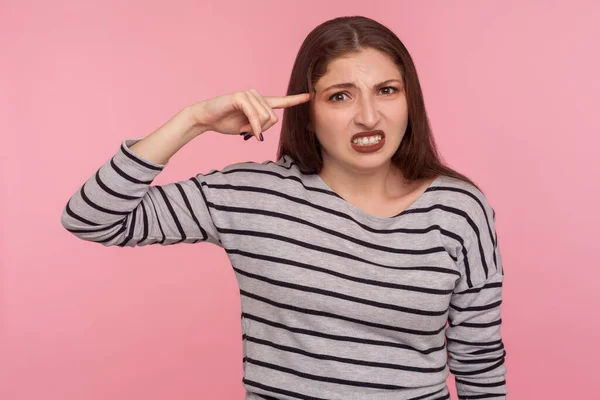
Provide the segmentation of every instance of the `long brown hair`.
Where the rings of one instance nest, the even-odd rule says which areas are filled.
[[[397,36],[389,29],[380,23],[363,16],[347,16],[333,19],[320,24],[306,37],[299,50],[294,63],[287,91],[288,95],[303,93],[313,93],[315,84],[326,72],[328,64],[335,59],[370,48],[386,53],[395,61],[402,75],[408,106],[408,125],[400,146],[391,160],[403,173],[406,180],[414,180],[434,178],[440,175],[450,176],[470,183],[476,186],[469,178],[455,171],[442,163],[431,130],[424,103],[423,96],[415,66],[409,52]],[[323,164],[318,141],[315,134],[310,128],[310,103],[284,109],[282,127],[277,155],[278,159],[286,155],[292,158],[302,172],[312,174],[320,172]]]

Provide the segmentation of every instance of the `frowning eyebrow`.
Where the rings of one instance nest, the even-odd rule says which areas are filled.
[[[331,89],[342,89],[355,88],[357,87],[354,83],[348,82],[344,83],[340,83],[332,85],[323,90],[323,91],[327,91]],[[395,82],[402,83],[402,81],[397,79],[391,79],[377,84],[372,88],[374,89],[378,89],[385,86],[391,84],[389,83]]]

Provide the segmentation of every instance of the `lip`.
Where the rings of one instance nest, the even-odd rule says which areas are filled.
[[[371,131],[358,133],[354,135],[351,140],[351,145],[354,150],[360,153],[372,153],[377,152],[382,149],[385,143],[385,134],[380,130],[374,130],[376,131]],[[364,137],[373,136],[376,135],[381,135],[382,139],[376,144],[371,145],[367,146],[361,146],[354,143],[353,144],[353,140]]]
[[[381,135],[383,140],[384,137],[385,139],[385,135],[383,131],[381,130],[376,130],[372,131],[367,131],[358,133],[352,136],[351,141],[352,143],[355,139],[359,138],[377,135]]]

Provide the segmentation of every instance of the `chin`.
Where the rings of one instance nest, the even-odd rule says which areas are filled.
[[[376,170],[380,168],[386,167],[391,162],[393,154],[387,154],[387,152],[379,152],[365,155],[354,155],[349,159],[345,162],[350,165],[352,169],[360,171],[367,171]]]

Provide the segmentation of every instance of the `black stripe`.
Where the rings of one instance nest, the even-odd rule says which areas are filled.
[[[445,344],[441,346],[423,350],[417,349],[411,346],[397,342],[390,342],[345,336],[333,335],[301,328],[292,327],[276,322],[265,319],[261,317],[246,313],[242,313],[242,317],[267,325],[277,328],[283,329],[292,332],[312,336],[324,338],[337,341],[358,343],[384,347],[397,348],[416,352],[427,355],[433,353],[447,349],[446,348]]]
[[[129,175],[119,168],[114,161],[114,158],[110,160],[110,164],[114,171],[123,178],[133,183],[145,185],[150,185],[152,182],[152,180],[145,180],[145,181],[134,178]]]
[[[405,389],[408,387],[388,384],[380,384],[369,382],[354,381],[337,378],[328,377],[311,374],[274,364],[254,359],[246,356],[243,361],[266,368],[297,376],[302,378],[324,382],[333,383],[357,387],[361,387],[392,390]]]
[[[210,209],[208,206],[209,203],[205,193],[204,192],[201,182],[199,182],[197,178],[191,178],[190,180],[195,184],[199,192],[202,197],[203,201],[206,206],[207,213],[209,214],[210,218],[210,220],[213,221],[213,225],[214,223],[214,219],[211,214]],[[221,242],[220,238],[217,238],[219,244]],[[208,234],[207,236],[207,241],[208,239]]]
[[[124,223],[123,223],[120,229],[111,236],[105,239],[96,242],[101,243],[106,243],[111,241],[122,233],[126,230],[126,227]]]
[[[270,400],[280,400],[278,399],[270,396],[262,395],[261,395],[254,393],[254,395],[261,399]]]
[[[107,226],[102,226],[98,228],[75,229],[71,228],[67,228],[68,231],[74,233],[91,233],[100,232],[106,230],[108,230],[118,225],[122,224],[122,221],[117,221]]]
[[[179,183],[175,183],[175,185],[178,189],[187,208],[194,221],[199,229],[202,235],[201,241],[205,241],[209,238],[205,230],[201,225],[195,214],[190,202],[181,184]]]
[[[504,359],[506,356],[506,351],[503,351],[502,355],[498,357],[482,359],[464,360],[458,359],[454,357],[453,356],[453,360],[462,364],[484,364],[488,363],[497,362]]]
[[[261,399],[270,400],[280,400],[276,398],[275,397],[267,396],[263,394],[259,395],[260,394],[252,393],[256,396]]]
[[[161,195],[164,202],[167,207],[176,226],[179,232],[181,238],[180,242],[186,241],[187,236],[178,218],[177,214],[174,209],[163,187],[157,186],[156,188]]]
[[[459,324],[454,325],[451,321],[450,325],[452,327],[459,326],[463,327],[478,328],[485,328],[494,326],[501,325],[502,320],[500,317],[500,319],[493,321],[485,323],[471,323],[463,322]]]
[[[136,221],[136,214],[137,214],[134,209],[134,211],[131,215],[131,223],[129,229],[128,234],[125,238],[119,245],[119,246],[124,247],[132,238],[134,234]]]
[[[445,387],[441,389],[429,394],[423,395],[417,397],[413,397],[407,400],[423,400],[430,396],[436,395],[446,390],[446,387]],[[440,397],[431,400],[441,400],[449,397],[443,397],[441,398]]]
[[[498,340],[489,342],[472,342],[455,339],[449,339],[449,341],[456,343],[475,347],[482,346],[496,346],[500,344],[502,344],[502,339]]]
[[[152,165],[135,156],[134,155],[129,153],[129,151],[125,146],[124,144],[121,144],[121,149],[123,154],[135,162],[144,167],[153,170],[158,171],[162,171],[163,167]]]
[[[488,283],[481,287],[477,287],[465,290],[466,291],[457,292],[454,294],[460,295],[474,293],[478,293],[482,291],[482,290],[494,288],[500,288],[503,286],[503,282],[495,282],[493,283]]]
[[[468,255],[467,250],[465,246],[462,246],[462,250],[461,251],[463,255],[463,263],[465,270],[465,274],[467,282],[467,286],[470,288],[474,286],[473,285],[471,278],[470,265],[468,259]]]
[[[452,293],[452,289],[445,290],[419,287],[361,278],[337,272],[329,269],[303,263],[296,261],[265,255],[261,255],[240,250],[234,249],[226,249],[227,254],[232,255],[236,254],[250,258],[272,262],[278,264],[285,264],[308,270],[319,272],[352,281],[380,287],[390,288],[409,291],[440,295],[447,295]],[[437,268],[435,272],[439,272],[461,275],[458,271],[441,268]],[[436,268],[434,267],[408,267],[401,270],[423,270],[423,268]]]
[[[122,194],[115,191],[111,189],[105,184],[102,181],[99,174],[99,170],[95,173],[95,178],[96,182],[101,189],[115,197],[126,200],[139,200],[139,197],[131,196]]]
[[[481,311],[493,309],[501,305],[502,304],[502,300],[501,300],[485,305],[468,307],[464,308],[458,307],[450,303],[450,307],[458,311],[462,312],[466,312]]]
[[[266,175],[274,176],[283,180],[291,180],[301,184],[307,191],[320,193],[333,196],[339,198],[339,196],[333,192],[328,190],[307,186],[305,184],[303,180],[296,176],[285,176],[278,173],[272,171],[262,170],[256,170],[245,168],[238,168],[220,172],[224,175],[230,174],[241,173],[245,172]],[[219,171],[213,171],[211,174],[218,172]],[[205,174],[208,176],[209,174]]]
[[[145,241],[148,237],[148,217],[146,209],[146,208],[143,201],[141,204],[142,208],[143,222],[143,234],[141,240],[137,243],[141,243]]]
[[[360,320],[353,318],[344,316],[322,311],[308,309],[282,303],[277,302],[240,289],[240,295],[254,299],[261,302],[266,303],[279,308],[295,311],[301,313],[342,320],[367,326],[394,331],[418,335],[429,336],[437,335],[445,329],[445,325],[440,328],[433,331],[422,331],[387,325]]]
[[[436,272],[440,273],[456,275],[460,277],[462,275],[458,271],[445,268],[427,266],[405,267],[396,267],[388,266],[377,264],[372,264],[384,268],[403,271],[421,271]],[[269,261],[285,263],[291,265],[296,265],[301,263],[289,260],[264,255],[260,255],[240,250],[230,249],[226,252],[232,254],[237,254],[251,258],[261,259]],[[319,270],[320,268],[312,266],[309,267]],[[388,284],[391,285],[396,285],[394,284]]]
[[[502,381],[489,383],[482,383],[465,381],[460,379],[455,379],[455,382],[460,384],[472,386],[477,387],[495,387],[502,386],[506,384],[506,380],[503,379]]]
[[[70,207],[70,203],[71,199],[67,202],[65,210],[68,215],[73,218],[88,225],[95,226],[100,226],[100,224],[88,220],[74,213]]]
[[[302,285],[276,280],[248,272],[232,266],[234,270],[241,275],[273,285],[281,287],[293,289],[304,292],[320,294],[321,295],[340,299],[383,309],[393,310],[411,314],[430,316],[440,316],[446,314],[449,308],[444,309],[446,310],[433,311],[417,309],[386,303],[379,302],[322,289]]]
[[[287,170],[291,170],[292,167],[296,165],[296,164],[291,158],[288,166],[284,165],[279,162],[280,161],[275,162],[270,160],[267,160],[262,163],[264,165],[273,165]],[[286,163],[287,163],[287,156],[283,156],[282,160]]]
[[[490,393],[488,394],[480,394],[472,395],[474,394],[464,395],[459,395],[459,400],[470,400],[483,399],[487,399],[496,397],[500,397],[505,398],[506,394],[496,394]]]
[[[377,263],[343,252],[307,243],[286,237],[274,234],[263,232],[259,232],[244,230],[227,229],[216,226],[215,227],[220,234],[230,234],[250,236],[266,238],[272,239],[285,242],[320,252],[334,255],[368,264],[377,266],[401,270],[404,268],[398,267],[387,266]],[[442,252],[445,252],[444,247],[439,247],[423,250],[416,250],[414,254],[430,254]]]
[[[156,217],[156,221],[159,227],[160,232],[161,232],[162,238],[158,243],[163,245],[166,240],[166,237],[161,225],[160,218],[158,218],[159,214],[156,209],[156,204],[155,206],[154,202],[151,197],[149,193],[148,198],[154,210],[154,213]]]
[[[368,367],[389,369],[422,373],[438,373],[446,369],[445,363],[442,367],[426,368],[422,368],[410,366],[387,363],[376,362],[340,357],[330,355],[313,353],[300,349],[289,346],[278,344],[274,342],[245,335],[245,340],[255,343],[291,353],[299,354],[304,356],[319,360],[325,360]]]
[[[468,376],[478,375],[487,372],[491,371],[503,365],[504,363],[504,359],[489,367],[480,370],[464,371],[458,371],[451,368],[450,371],[453,375]]]
[[[291,391],[273,387],[269,386],[244,378],[243,378],[242,382],[246,385],[251,386],[272,392],[282,394],[288,396],[305,400],[330,400],[328,399],[310,396]]]
[[[502,344],[499,346],[494,348],[486,349],[482,349],[470,352],[467,354],[474,355],[479,355],[491,353],[504,349],[504,344]]]
[[[96,204],[89,199],[85,193],[85,185],[82,185],[80,190],[80,194],[83,200],[91,207],[99,211],[109,214],[113,215],[124,216],[128,215],[131,211],[117,211],[105,208]]]
[[[471,227],[475,232],[477,237],[477,242],[479,250],[481,261],[482,267],[483,267],[486,279],[488,278],[488,274],[489,274],[487,263],[485,259],[485,254],[481,240],[479,230],[476,224],[469,218],[467,218],[467,221]]]

